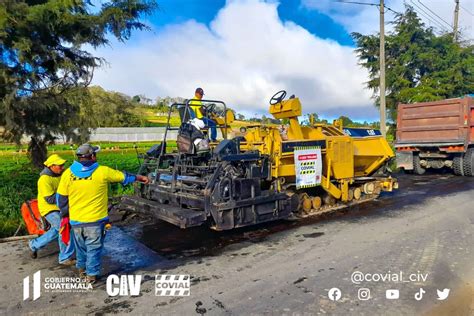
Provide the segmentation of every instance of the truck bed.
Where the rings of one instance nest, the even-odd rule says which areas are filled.
[[[474,98],[466,96],[462,98],[457,98],[431,102],[426,102],[410,104],[399,104],[398,109],[396,143],[395,147],[414,146],[437,146],[444,145],[449,146],[462,145],[466,147],[474,142]]]

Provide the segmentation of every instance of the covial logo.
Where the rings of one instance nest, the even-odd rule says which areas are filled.
[[[328,292],[328,298],[333,301],[337,301],[341,298],[342,294],[341,290],[337,288],[331,288]]]
[[[155,284],[155,296],[190,296],[190,275],[156,275]]]
[[[41,295],[41,271],[38,271],[34,273],[33,278],[33,300],[37,300]],[[29,299],[30,295],[30,276],[28,276],[23,279],[23,300],[25,300]]]

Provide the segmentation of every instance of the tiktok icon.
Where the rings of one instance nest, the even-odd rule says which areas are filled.
[[[423,296],[424,293],[425,295],[426,291],[422,288],[421,287],[417,293],[415,293],[414,298],[415,296],[415,300],[419,301],[422,300]]]

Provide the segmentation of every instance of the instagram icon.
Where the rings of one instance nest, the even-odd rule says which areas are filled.
[[[370,289],[366,288],[359,288],[358,291],[358,299],[362,301],[365,301],[370,299]]]

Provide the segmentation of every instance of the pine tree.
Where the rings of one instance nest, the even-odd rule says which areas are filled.
[[[3,127],[4,138],[19,143],[23,135],[30,137],[29,151],[34,164],[41,165],[46,155],[46,146],[54,141],[55,135],[62,134],[73,135],[76,131],[70,127],[79,112],[78,104],[71,103],[70,93],[74,93],[75,89],[87,86],[92,78],[93,70],[102,64],[103,60],[92,55],[84,49],[84,44],[96,48],[108,44],[111,36],[116,37],[120,42],[129,39],[132,31],[146,29],[145,25],[140,21],[141,17],[152,12],[156,5],[153,0],[110,0],[95,4],[90,0],[1,0],[0,11],[0,126]]]
[[[452,34],[435,35],[431,28],[426,28],[411,6],[407,6],[405,12],[397,16],[394,22],[394,30],[386,36],[386,100],[389,117],[396,122],[397,103],[407,103],[438,100],[462,96],[474,92],[474,46],[467,43],[458,43],[453,40]],[[364,35],[357,33],[352,34],[357,46],[356,51],[361,65],[369,71],[370,79],[367,83],[367,87],[373,91],[373,96],[378,106],[379,102],[379,35]]]

